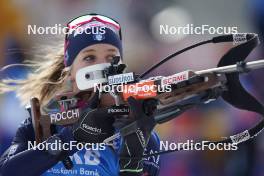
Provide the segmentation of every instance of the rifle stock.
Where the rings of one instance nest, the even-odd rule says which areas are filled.
[[[35,134],[35,140],[37,144],[41,142],[43,138],[42,128],[40,124],[41,113],[40,112],[40,103],[38,99],[39,98],[34,97],[30,99],[31,111],[32,121]]]

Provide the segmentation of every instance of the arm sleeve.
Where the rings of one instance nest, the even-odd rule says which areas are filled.
[[[34,132],[32,122],[30,118],[28,118],[20,125],[18,129],[10,147],[3,154],[0,159],[0,176],[19,175],[26,175],[31,176],[36,175],[40,175],[57,163],[60,160],[55,156],[50,155],[45,151],[41,150],[33,149],[28,150],[28,141],[34,141]]]
[[[144,175],[154,176],[158,176],[159,174],[161,162],[160,161],[160,155],[156,156],[152,156],[147,158],[142,159],[144,160],[143,165],[143,171]],[[149,141],[148,145],[145,152],[146,155],[154,153],[159,152],[160,141],[158,136],[156,132],[152,132],[152,134]]]

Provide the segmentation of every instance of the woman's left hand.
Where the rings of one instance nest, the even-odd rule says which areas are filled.
[[[94,94],[90,99],[87,106],[81,114],[79,119],[77,123],[73,125],[73,131],[74,139],[80,142],[91,143],[99,143],[103,142],[103,140],[110,136],[114,134],[115,128],[114,130],[113,124],[115,120],[112,114],[107,112],[106,108],[97,108],[99,104],[99,93],[98,91],[94,93]]]
[[[79,121],[74,125],[73,130],[74,139],[80,142],[91,143],[100,143],[104,141],[104,139],[105,139],[113,135],[115,130],[113,126],[113,124],[115,120],[113,116],[113,115],[106,113],[105,109],[103,108],[99,108],[97,109],[91,109],[86,112],[83,113],[79,119]]]

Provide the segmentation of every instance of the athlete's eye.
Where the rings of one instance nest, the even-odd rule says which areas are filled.
[[[93,55],[87,55],[89,56],[85,56],[83,59],[83,61],[87,62],[91,62],[95,61],[96,57]]]

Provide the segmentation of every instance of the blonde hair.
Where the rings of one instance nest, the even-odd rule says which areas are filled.
[[[50,51],[44,51],[45,53],[49,53],[51,54],[41,55],[41,54],[33,60],[26,60],[23,65],[31,68],[32,72],[28,74],[27,78],[23,80],[13,79],[9,78],[7,79],[1,80],[0,85],[0,92],[1,94],[12,91],[15,91],[17,96],[20,100],[22,105],[25,105],[29,103],[30,98],[35,97],[39,99],[41,106],[45,104],[57,93],[65,89],[66,79],[70,69],[64,67],[64,58],[63,47],[59,46],[61,49],[56,53],[50,49],[46,49]],[[53,50],[57,50],[57,48],[53,48]]]

